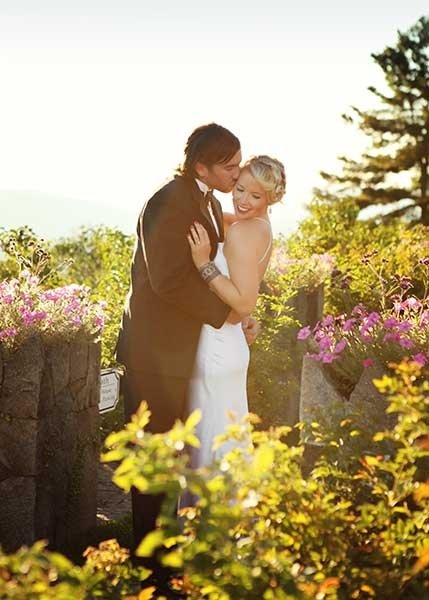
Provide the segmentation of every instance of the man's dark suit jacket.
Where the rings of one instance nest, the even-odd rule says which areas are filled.
[[[214,212],[220,234],[219,238],[212,224],[203,195],[194,179],[178,175],[157,192],[147,202],[140,215],[137,230],[137,239],[131,269],[131,286],[126,301],[117,348],[117,359],[135,373],[174,376],[188,379],[191,375],[202,325],[206,323],[218,328],[222,326],[230,310],[209,288],[202,280],[192,261],[189,244],[186,237],[193,222],[198,220],[207,230],[212,244],[211,259],[215,257],[218,241],[223,241],[223,223],[220,203],[215,199]]]

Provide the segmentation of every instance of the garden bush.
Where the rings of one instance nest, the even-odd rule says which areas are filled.
[[[364,455],[349,456],[346,469],[332,455],[333,446],[340,457],[343,444],[328,445],[308,476],[302,477],[304,445],[288,446],[283,440],[289,429],[281,426],[264,432],[253,430],[251,422],[234,423],[218,443],[232,437],[240,441],[240,445],[212,467],[194,471],[189,468],[182,450],[185,446],[198,444],[193,432],[199,414],[192,415],[185,424],[178,423],[167,434],[150,434],[144,431],[149,415],[144,406],[123,431],[111,435],[106,442],[110,448],[103,460],[122,460],[113,480],[126,491],[133,485],[146,493],[167,493],[160,529],[143,540],[139,550],[142,555],[150,555],[158,546],[166,547],[165,564],[183,568],[185,573],[184,588],[191,598],[227,599],[314,598],[410,600],[426,598],[429,591],[429,489],[428,472],[421,464],[429,458],[429,384],[419,364],[414,361],[398,365],[394,374],[376,381],[377,388],[389,398],[389,411],[398,415],[397,423],[392,431],[378,432]],[[182,511],[182,523],[172,516],[177,498],[186,488],[200,498],[198,504]],[[384,454],[387,440],[391,454]]]

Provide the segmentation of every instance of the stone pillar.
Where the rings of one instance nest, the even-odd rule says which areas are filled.
[[[300,420],[300,403],[303,361],[304,355],[306,351],[304,345],[301,341],[297,340],[295,335],[290,348],[291,354],[293,358],[292,371],[287,374],[289,389],[289,394],[286,418],[286,423],[292,426]],[[310,293],[300,288],[297,293],[289,302],[293,309],[293,316],[301,323],[301,327],[308,326],[312,327],[323,317],[324,291],[324,287],[323,284]],[[295,334],[299,333],[297,328]]]
[[[13,551],[23,544],[30,544],[38,538],[48,539],[51,548],[66,550],[84,539],[85,535],[96,523],[96,492],[99,445],[98,438],[98,411],[100,368],[100,345],[85,341],[51,346],[44,345],[39,337],[34,337],[9,356],[0,358],[0,543],[6,551]]]

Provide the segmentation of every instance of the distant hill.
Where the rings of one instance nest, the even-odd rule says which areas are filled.
[[[91,226],[104,225],[118,228],[128,234],[134,233],[139,209],[133,207],[121,208],[59,196],[30,191],[0,191],[0,226],[7,229],[27,225],[33,229],[36,234],[47,239],[55,239],[59,237],[73,235],[83,226]]]

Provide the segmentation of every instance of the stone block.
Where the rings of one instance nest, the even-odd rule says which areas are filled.
[[[6,418],[0,417],[0,451],[3,458],[3,462],[9,465],[15,476],[35,476],[36,472],[37,430],[38,421],[35,419],[26,419]]]
[[[41,375],[44,363],[44,350],[39,337],[34,337],[6,358],[3,358],[2,382],[0,400],[0,414],[23,419],[37,417],[39,400]]]
[[[28,477],[13,477],[0,482],[0,497],[1,501],[0,520],[0,544],[5,552],[13,552],[23,545],[31,545],[35,540],[34,517],[34,511],[36,495],[36,488],[34,478]]]
[[[317,421],[319,413],[325,413],[335,403],[344,403],[345,399],[328,380],[323,371],[322,365],[318,362],[307,356],[303,358],[303,364],[301,380],[300,407],[300,421],[308,422]]]

